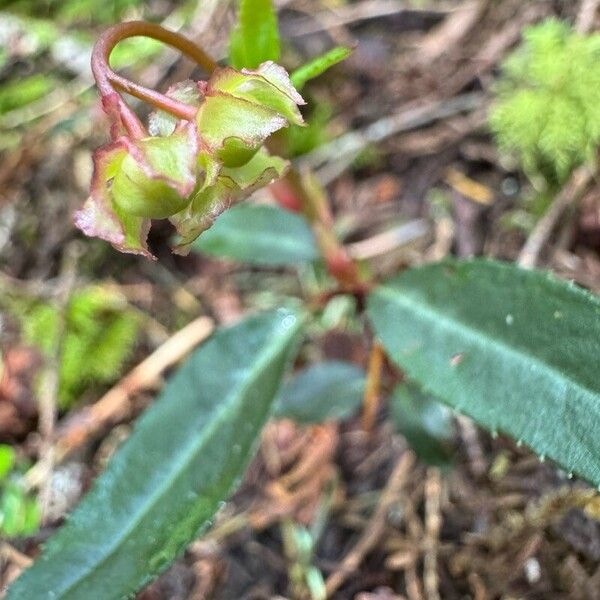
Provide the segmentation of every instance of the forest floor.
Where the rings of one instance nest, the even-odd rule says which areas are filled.
[[[191,545],[180,560],[137,597],[142,600],[311,598],[294,576],[302,567],[284,540],[293,526],[323,524],[311,562],[322,572],[330,598],[368,600],[600,599],[600,524],[576,506],[590,488],[501,436],[493,437],[464,417],[456,416],[453,463],[445,470],[420,463],[393,427],[383,400],[374,427],[364,430],[360,416],[305,428],[286,420],[269,422],[258,454],[235,496],[220,512],[212,529]],[[320,0],[280,1],[281,30],[291,57],[312,56],[338,43],[357,46],[350,59],[310,85],[309,98],[332,113],[328,142],[297,160],[312,167],[327,187],[337,223],[354,256],[368,262],[381,276],[450,254],[516,260],[528,236],[518,220],[532,217],[522,203],[528,184],[524,176],[500,156],[486,125],[493,85],[503,59],[518,42],[524,27],[552,15],[576,23],[590,2],[498,0],[432,1],[363,0],[335,6]],[[122,374],[129,372],[184,326],[205,315],[216,324],[234,323],[244,312],[302,293],[302,279],[291,269],[262,269],[199,255],[176,257],[169,252],[169,227],[153,227],[150,242],[158,263],[118,254],[101,241],[84,239],[72,225],[71,215],[87,196],[91,167],[90,152],[107,139],[87,69],[63,39],[42,52],[32,52],[9,12],[0,12],[0,39],[5,48],[0,71],[0,86],[36,72],[49,78],[54,88],[33,104],[0,110],[0,294],[63,302],[76,287],[100,281],[118,291],[143,319],[143,332]],[[31,463],[46,455],[56,437],[81,434],[66,458],[32,485],[50,495],[51,507],[39,532],[27,538],[0,541],[0,588],[13,579],[31,561],[131,429],[132,421],[154,398],[157,380],[204,335],[202,326],[192,328],[179,353],[156,370],[89,390],[57,416],[39,401],[41,376],[47,389],[55,384],[57,367],[24,342],[18,321],[1,302],[0,342],[5,368],[0,381],[0,441],[14,445]],[[567,210],[541,249],[537,264],[600,294],[600,189],[594,184],[582,199],[579,208]],[[186,13],[184,31],[222,58],[233,17],[232,3],[214,1]],[[355,331],[342,325],[312,338],[312,355],[367,365],[369,348]],[[188,64],[167,52],[151,63],[133,68],[134,77],[164,88],[191,75]],[[125,391],[89,430],[76,429],[88,407],[114,385]],[[96,34],[104,26],[81,14],[58,24],[66,30]],[[171,3],[162,1],[131,9],[133,15],[168,21]],[[392,243],[381,231],[395,229]]]

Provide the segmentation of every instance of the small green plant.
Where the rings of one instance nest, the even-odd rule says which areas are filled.
[[[312,564],[315,547],[322,532],[317,530],[320,522],[317,520],[317,527],[312,527],[310,530],[290,520],[285,520],[282,525],[282,537],[286,555],[290,563],[289,570],[290,588],[291,596],[295,598],[307,597],[311,600],[325,600],[327,596],[324,578],[320,570]]]
[[[62,409],[69,408],[90,386],[109,383],[117,378],[135,343],[139,327],[139,319],[133,311],[127,308],[126,302],[118,294],[100,286],[91,286],[74,291],[66,309],[64,331],[59,330],[60,320],[58,310],[54,305],[47,303],[37,303],[24,310],[16,302],[14,308],[21,320],[25,342],[37,346],[46,357],[53,351],[61,335],[58,401]]]
[[[40,511],[36,499],[28,495],[21,485],[20,473],[22,470],[17,462],[15,451],[9,446],[0,444],[0,535],[7,537],[13,537],[30,535],[38,529],[40,521]]]
[[[600,383],[596,374],[600,352],[600,298],[541,272],[487,260],[448,260],[411,269],[382,282],[353,260],[337,237],[326,194],[311,173],[294,171],[286,160],[273,153],[271,135],[290,124],[303,122],[297,105],[303,102],[295,87],[336,61],[325,55],[295,77],[278,65],[280,42],[273,6],[265,0],[242,0],[240,25],[234,31],[231,47],[235,68],[217,66],[203,51],[181,36],[144,23],[124,23],[106,31],[95,48],[93,67],[105,108],[113,120],[112,142],[97,153],[91,197],[77,216],[77,224],[86,234],[104,238],[119,250],[151,256],[145,242],[151,219],[168,218],[180,234],[177,251],[196,250],[262,265],[311,267],[327,274],[315,295],[351,299],[363,334],[373,331],[381,343],[374,344],[366,376],[358,366],[332,361],[310,365],[285,383],[303,332],[314,331],[320,308],[295,298],[295,309],[277,308],[218,331],[188,358],[145,414],[63,528],[49,542],[42,557],[9,590],[7,600],[50,597],[63,600],[128,598],[167,567],[196,535],[204,530],[240,480],[258,442],[262,427],[273,414],[307,423],[349,415],[362,400],[366,416],[375,414],[372,402],[380,393],[385,352],[411,382],[392,389],[393,420],[411,444],[432,464],[446,465],[452,428],[448,411],[441,408],[437,399],[492,431],[506,434],[600,487]],[[139,86],[114,73],[107,65],[113,45],[132,35],[144,35],[164,41],[197,60],[210,74],[207,82],[185,82],[165,94]],[[322,575],[312,562],[322,522],[310,531],[290,522],[282,531],[290,565],[291,587],[320,599],[326,596]],[[549,170],[557,180],[588,152],[546,157],[537,143],[519,148],[532,154],[532,168]],[[280,177],[272,191],[279,203],[299,215],[272,207],[229,206]],[[118,92],[128,92],[150,103],[158,111],[147,129]],[[516,64],[514,74],[530,69]],[[216,221],[213,230],[193,241]]]
[[[600,143],[600,33],[585,35],[574,32],[567,23],[552,19],[526,29],[522,45],[506,60],[496,90],[497,99],[491,115],[490,122],[501,149],[516,156],[524,169],[531,177],[543,177],[552,189],[560,186],[576,167],[587,161],[595,164],[597,147]]]

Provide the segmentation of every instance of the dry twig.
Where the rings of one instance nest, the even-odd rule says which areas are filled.
[[[362,421],[363,428],[367,431],[372,431],[376,418],[379,406],[379,401],[381,390],[381,376],[385,355],[385,351],[383,347],[379,342],[374,341],[369,360],[367,378],[364,395]]]
[[[449,48],[456,47],[469,33],[478,22],[487,8],[487,2],[467,0],[455,8],[441,24],[425,35],[419,45],[419,53],[418,60],[425,64],[431,63],[447,53]]]
[[[350,257],[356,260],[367,260],[384,255],[424,237],[429,233],[430,228],[428,222],[424,219],[415,219],[374,235],[366,239],[346,245]]]
[[[305,17],[295,20],[290,27],[289,37],[298,37],[345,26],[362,21],[382,17],[387,17],[407,12],[422,12],[444,14],[456,10],[452,3],[436,3],[434,8],[430,7],[421,9],[396,0],[368,0],[355,4],[349,4],[335,10],[327,10],[315,14],[310,17]]]
[[[439,469],[435,468],[428,469],[427,479],[425,485],[425,533],[424,574],[423,578],[424,582],[424,586],[428,600],[440,600],[438,585],[437,560],[440,530],[442,522],[440,502],[442,490],[442,483]]]
[[[576,24],[576,30],[580,33],[587,33],[593,29],[594,22],[597,11],[600,4],[600,0],[582,0],[582,2],[578,14]]]
[[[21,569],[28,568],[33,563],[33,559],[19,551],[13,546],[7,542],[2,542],[0,545],[0,556],[6,560],[11,562]]]
[[[402,107],[397,113],[383,118],[360,130],[351,131],[337,138],[302,157],[301,163],[312,168],[316,168],[334,158],[338,160],[345,156],[352,156],[371,144],[379,143],[394,135],[428,125],[435,121],[465,112],[469,112],[479,108],[483,105],[485,98],[484,94],[477,92],[471,92],[449,99],[426,102],[419,101],[418,105],[413,103],[410,107]]]
[[[157,384],[165,370],[178,362],[213,332],[214,322],[209,318],[204,316],[198,318],[176,333],[156,350],[94,404],[86,408],[83,414],[77,415],[66,424],[59,437],[58,444],[60,456],[79,446],[92,435],[98,432],[108,423],[125,415],[128,410],[128,400],[132,395]]]

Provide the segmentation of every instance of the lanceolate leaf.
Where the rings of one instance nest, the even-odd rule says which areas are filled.
[[[410,270],[373,292],[369,298],[368,311],[376,331],[394,360],[425,389],[492,431],[502,431],[527,444],[542,457],[548,456],[570,470],[600,486],[600,379],[597,374],[600,363],[600,298],[541,272],[522,270],[514,266],[485,260],[449,261]]]
[[[212,227],[193,243],[194,249],[213,256],[229,258],[256,265],[283,265],[309,262],[316,259],[318,255],[313,234],[307,222],[300,216],[276,207],[244,203],[233,207],[220,216]]]
[[[365,380],[365,372],[354,364],[337,361],[329,361],[314,365],[300,372],[284,386],[277,400],[274,404],[273,416],[290,418],[300,423],[318,423],[330,419],[339,419],[347,417],[360,405],[364,394]]]
[[[8,600],[52,598],[56,600],[81,600],[85,599],[120,600],[129,597],[168,565],[209,521],[239,480],[251,456],[259,433],[270,413],[270,407],[293,349],[300,324],[299,316],[286,311],[277,311],[248,319],[236,326],[219,332],[194,354],[166,386],[160,398],[141,419],[134,432],[63,528],[52,538],[40,559],[9,589]]]
[[[236,68],[255,68],[267,60],[278,61],[280,53],[280,42],[277,16],[273,6],[272,0],[241,0],[237,27],[231,32],[229,51],[230,64]]]
[[[336,64],[346,59],[352,53],[352,49],[344,46],[338,46],[323,54],[311,60],[307,63],[298,68],[291,74],[290,78],[295,88],[299,90],[303,88],[306,82],[319,76]]]

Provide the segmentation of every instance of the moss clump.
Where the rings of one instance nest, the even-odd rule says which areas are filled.
[[[519,160],[524,171],[532,178],[542,176],[551,187],[560,186],[577,166],[594,159],[600,139],[600,34],[583,35],[573,32],[568,24],[555,20],[548,20],[525,30],[523,43],[504,63],[501,77],[496,87],[496,102],[491,114],[490,123],[501,150],[511,153]]]

